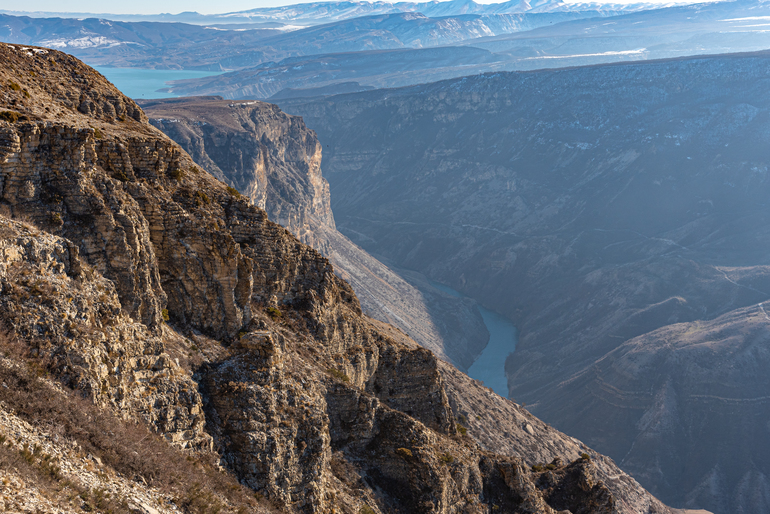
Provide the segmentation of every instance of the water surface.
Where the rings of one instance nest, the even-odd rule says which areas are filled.
[[[490,335],[489,342],[480,355],[469,368],[467,374],[472,378],[483,381],[486,386],[491,388],[502,397],[507,398],[508,394],[507,378],[505,374],[505,359],[514,352],[517,340],[517,330],[513,323],[506,318],[481,306],[477,305],[479,311]],[[440,283],[430,282],[433,286],[440,290],[457,297],[463,297],[460,293],[449,287]]]
[[[130,68],[93,67],[117,87],[121,92],[133,99],[143,99],[174,98],[180,96],[173,93],[158,92],[158,90],[169,86],[169,81],[197,78],[221,74],[221,72],[177,70],[165,70]]]

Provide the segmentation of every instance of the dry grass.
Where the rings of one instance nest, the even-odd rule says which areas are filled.
[[[0,361],[0,383],[4,384],[2,400],[17,416],[31,424],[77,443],[83,451],[99,457],[103,463],[124,476],[146,483],[175,498],[175,502],[183,511],[196,514],[226,512],[274,512],[273,507],[266,502],[256,500],[253,491],[239,484],[234,475],[218,470],[218,455],[185,452],[172,446],[143,424],[122,420],[110,411],[101,409],[75,391],[69,390],[59,391],[41,377],[48,372],[45,364],[32,358],[27,354],[29,346],[7,331],[0,333],[0,351],[10,359]],[[38,459],[23,467],[30,476],[46,473]],[[62,487],[61,478],[48,472],[48,478],[40,483],[48,485],[54,492]],[[6,466],[19,460],[6,448],[0,455],[0,465]],[[108,511],[112,508],[108,502],[101,510]],[[19,366],[12,365],[10,360],[17,362]]]
[[[30,448],[26,446],[20,449],[15,448],[0,434],[0,469],[13,470],[13,474],[25,482],[34,484],[39,491],[43,492],[48,499],[60,507],[75,504],[85,511],[96,511],[109,514],[129,511],[128,506],[124,498],[119,498],[106,494],[102,491],[91,491],[79,484],[70,481],[63,477],[55,458],[45,453],[38,447]]]

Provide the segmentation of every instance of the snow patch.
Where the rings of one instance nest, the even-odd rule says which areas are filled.
[[[79,49],[98,47],[104,46],[111,47],[117,46],[125,43],[102,36],[86,36],[81,38],[69,39],[62,38],[43,41],[40,44],[54,48],[81,48]]]
[[[618,55],[641,55],[647,50],[645,48],[635,50],[617,51],[610,51],[599,53],[583,54],[561,55],[554,55],[530,57],[523,59],[524,60],[556,59],[583,58],[584,57],[596,57]]]

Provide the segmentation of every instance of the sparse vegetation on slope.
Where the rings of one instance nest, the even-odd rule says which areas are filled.
[[[52,381],[46,362],[29,356],[32,347],[18,336],[5,329],[0,334],[0,381],[3,391],[0,401],[0,408],[11,411],[18,418],[39,429],[49,431],[59,443],[75,447],[77,456],[86,456],[127,479],[146,484],[168,497],[180,510],[194,514],[213,512],[273,512],[269,504],[257,502],[252,492],[240,485],[232,474],[218,469],[219,456],[213,453],[182,451],[151,431],[144,423],[122,419],[109,410],[97,406],[89,399]],[[21,466],[20,477],[33,480],[38,488],[59,499],[79,497],[84,506],[102,512],[125,512],[129,498],[102,494],[62,472],[57,461],[37,447],[15,450],[5,442],[14,435],[7,432],[0,421],[0,468],[11,469]]]

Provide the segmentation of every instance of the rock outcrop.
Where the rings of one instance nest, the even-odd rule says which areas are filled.
[[[330,259],[338,275],[352,285],[366,314],[397,326],[422,345],[464,370],[470,366],[485,344],[489,335],[472,301],[455,298],[438,290],[419,274],[393,270],[377,260],[336,230],[331,208],[328,184],[322,175],[320,165],[322,150],[314,132],[308,129],[300,118],[286,115],[273,105],[255,101],[229,102],[217,97],[140,101],[152,123],[185,149],[201,168],[233,186],[267,212],[269,219],[286,227],[303,242],[317,249]]]
[[[202,400],[195,383],[164,350],[162,330],[156,335],[145,325],[132,320],[121,307],[113,282],[106,279],[80,258],[78,248],[71,241],[42,232],[33,226],[15,223],[0,215],[0,317],[5,324],[11,326],[20,338],[29,341],[33,355],[46,357],[51,368],[68,384],[89,394],[98,404],[112,406],[124,415],[141,419],[153,426],[170,440],[184,447],[211,448],[211,437],[205,433]]]
[[[321,174],[321,146],[313,132],[307,129],[300,118],[286,115],[273,105],[260,102],[226,102],[214,96],[192,99],[149,100],[141,103],[144,109],[153,113],[151,123],[180,145],[204,169],[222,181],[229,183],[266,212],[271,220],[287,228],[302,241],[328,253],[323,241],[314,240],[314,228],[317,223],[334,229],[334,221],[330,206],[328,184]]]
[[[113,117],[100,99],[116,96],[129,113],[133,107],[110,84],[78,62],[55,51],[3,45],[0,54],[7,67],[0,70],[4,85],[0,126],[5,136],[0,172],[2,179],[2,250],[0,315],[34,364],[129,419],[141,420],[176,444],[205,452],[209,445],[240,480],[287,512],[532,512],[671,512],[644,491],[637,496],[610,490],[593,458],[566,458],[532,468],[524,457],[499,455],[481,447],[457,421],[437,357],[396,330],[364,316],[352,289],[334,274],[329,261],[301,242],[235,191],[198,169],[185,152],[140,117]],[[91,97],[101,110],[81,110],[67,98]],[[532,433],[556,434],[532,424]],[[187,510],[193,509],[181,499],[171,500]]]

